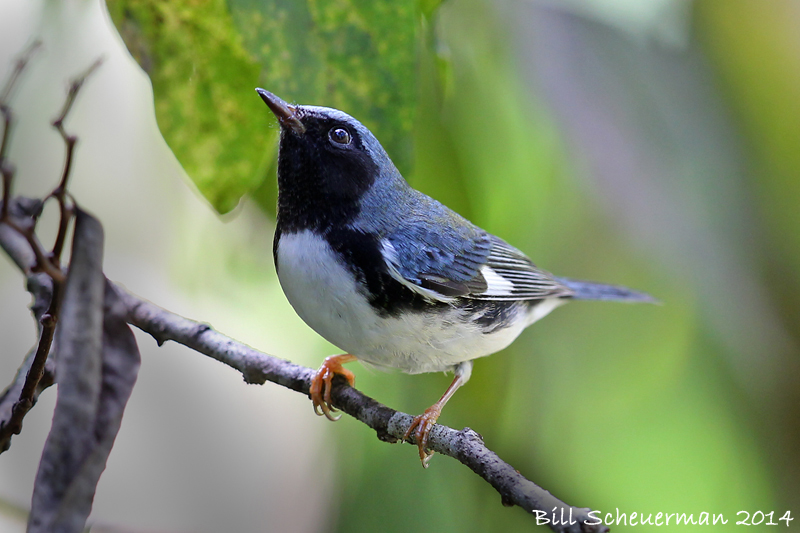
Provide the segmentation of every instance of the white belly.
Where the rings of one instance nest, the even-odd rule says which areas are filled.
[[[287,298],[298,314],[309,326],[337,347],[363,361],[379,367],[397,368],[409,373],[444,371],[459,363],[497,352],[512,342],[525,327],[551,310],[556,305],[538,305],[534,312],[542,306],[534,320],[531,312],[526,319],[517,321],[511,326],[486,335],[475,324],[458,319],[465,313],[455,308],[449,308],[443,313],[440,307],[436,313],[410,312],[398,317],[384,317],[377,314],[349,271],[341,264],[338,256],[323,239],[308,231],[281,235],[277,251],[278,277]]]

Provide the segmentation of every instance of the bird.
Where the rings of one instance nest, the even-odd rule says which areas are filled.
[[[411,373],[454,372],[453,381],[439,400],[413,419],[402,440],[415,439],[422,464],[426,469],[433,452],[428,449],[429,434],[451,396],[470,379],[474,359],[498,352],[509,345],[527,327],[570,300],[607,300],[629,302],[655,302],[649,294],[618,286],[557,277],[536,266],[523,252],[474,224],[436,200],[410,187],[372,132],[346,112],[326,107],[290,104],[265,89],[255,89],[278,120],[280,132],[277,166],[278,198],[273,253],[278,279],[287,299],[304,323],[345,353],[327,357],[312,378],[309,393],[315,413],[334,421],[340,417],[331,399],[332,380],[338,373],[353,387],[356,376],[342,365],[357,360],[368,366]]]

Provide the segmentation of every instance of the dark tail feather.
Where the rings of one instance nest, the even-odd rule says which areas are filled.
[[[635,303],[660,303],[660,301],[645,293],[633,290],[625,287],[613,285],[563,278],[556,278],[559,282],[571,289],[574,293],[571,297],[575,299],[586,300],[598,300],[615,301]]]

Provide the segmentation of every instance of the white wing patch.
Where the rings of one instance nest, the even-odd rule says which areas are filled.
[[[480,271],[484,278],[487,284],[487,289],[481,293],[481,296],[508,297],[513,296],[514,283],[497,273],[494,269],[487,265],[484,265]]]
[[[500,239],[493,236],[493,245],[486,264],[481,268],[481,272],[488,286],[487,290],[469,296],[476,299],[497,300],[533,300],[554,297],[570,296],[573,292],[547,272],[538,268],[521,252]]]

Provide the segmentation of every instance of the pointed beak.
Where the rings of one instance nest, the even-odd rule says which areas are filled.
[[[283,128],[287,128],[297,134],[301,134],[305,132],[305,127],[300,120],[296,117],[297,108],[287,103],[272,93],[261,88],[255,89],[262,99],[276,116],[280,124]]]

